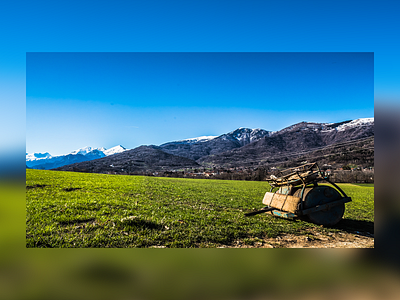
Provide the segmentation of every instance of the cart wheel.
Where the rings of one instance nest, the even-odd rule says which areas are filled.
[[[318,211],[307,215],[305,216],[308,220],[309,221],[316,224],[326,226],[333,226],[339,222],[342,218],[345,210],[345,206],[344,204],[340,204],[340,205],[335,206],[327,210]]]
[[[317,186],[319,187],[306,188],[303,197],[304,205],[303,209],[311,208],[319,205],[328,203],[342,198],[338,191],[328,186]],[[302,220],[325,226],[334,226],[342,219],[345,209],[344,203],[339,205],[335,206],[328,209],[314,212],[301,217]],[[300,190],[295,192],[295,196],[300,196]]]

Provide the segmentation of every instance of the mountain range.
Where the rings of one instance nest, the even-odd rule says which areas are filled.
[[[157,146],[142,146],[111,155],[105,155],[96,159],[78,162],[54,168],[62,170],[103,173],[127,173],[177,170],[187,168],[226,168],[239,167],[252,168],[291,161],[303,161],[307,160],[318,161],[333,165],[340,165],[354,163],[364,166],[373,166],[374,160],[374,118],[364,118],[336,123],[322,123],[304,122],[298,123],[275,132],[259,129],[239,128],[231,132],[217,136],[202,137],[170,142]],[[83,156],[85,156],[95,151],[105,153],[98,149],[93,149]],[[77,155],[81,155],[78,150]],[[47,160],[44,155],[43,160]]]
[[[101,148],[84,147],[65,155],[52,156],[49,152],[41,153],[34,153],[30,154],[26,153],[26,165],[28,168],[41,169],[51,169],[75,163],[94,160],[97,159],[115,154],[120,153],[126,150],[123,146],[119,145],[109,149]]]
[[[337,144],[348,142],[351,143],[357,140],[374,136],[374,121],[371,117],[352,121],[348,121],[337,123],[318,123],[302,122],[288,127],[241,147],[224,152],[200,158],[196,161],[203,165],[218,165],[228,167],[233,167],[237,165],[246,166],[259,165],[281,156],[281,161],[290,160],[285,158],[300,156],[304,154]]]

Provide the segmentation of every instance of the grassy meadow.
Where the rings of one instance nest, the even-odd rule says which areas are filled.
[[[110,175],[55,171],[33,170],[27,169],[26,174],[26,246],[30,248],[43,247],[102,247],[142,247],[193,248],[233,246],[240,244],[253,245],[266,237],[275,237],[286,234],[309,235],[311,231],[324,232],[334,231],[363,232],[373,233],[374,211],[374,187],[345,184],[338,185],[354,200],[347,204],[344,218],[335,228],[326,228],[299,220],[287,220],[263,214],[245,218],[243,213],[263,208],[262,199],[269,186],[266,182],[164,178],[157,177]]]

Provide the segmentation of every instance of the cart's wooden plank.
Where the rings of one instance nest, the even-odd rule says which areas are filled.
[[[276,208],[283,211],[294,213],[297,211],[298,205],[299,204],[301,200],[299,197],[288,195],[280,194],[278,193],[266,192],[262,203],[268,206]]]

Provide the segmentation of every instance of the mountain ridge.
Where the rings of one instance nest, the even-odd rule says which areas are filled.
[[[113,164],[119,160],[128,159],[132,164],[119,163],[121,169],[133,171],[138,170],[144,171],[145,169],[152,170],[205,167],[253,167],[262,165],[270,161],[276,161],[275,157],[298,157],[297,153],[310,153],[331,145],[351,141],[355,141],[374,136],[374,118],[362,118],[354,120],[348,120],[336,123],[299,122],[274,132],[258,128],[254,129],[241,127],[230,132],[219,136],[206,136],[170,142],[159,145],[141,146],[128,150],[119,145],[108,150],[120,147],[117,152],[107,156],[99,148],[86,147],[79,149],[83,153],[85,149],[90,151],[85,154],[85,160],[82,162],[82,157],[76,156],[77,162],[70,157],[66,166],[73,164],[76,170],[84,165],[84,169],[100,172],[100,168],[94,166],[90,167],[88,163],[78,166],[87,160],[94,164],[100,164],[109,172],[115,171],[102,162],[109,161],[108,156],[113,156]],[[49,164],[45,168],[67,169],[72,171],[71,167],[56,166]],[[142,157],[143,162],[135,165],[134,161],[140,159],[137,157]],[[131,156],[120,155],[125,152],[129,152]],[[160,156],[159,163],[155,157],[156,153]],[[92,153],[91,159],[86,159],[88,154]],[[166,162],[167,156],[173,163]],[[93,152],[97,151],[97,156]],[[150,155],[147,159],[145,155]],[[46,157],[45,153],[41,156]],[[27,166],[30,167],[27,160]],[[102,157],[100,152],[104,154]]]
[[[259,140],[239,148],[230,150],[211,156],[201,158],[197,161],[201,164],[224,166],[228,167],[237,165],[240,161],[242,166],[254,165],[256,162],[265,161],[274,157],[301,151],[309,151],[338,143],[366,138],[374,135],[374,121],[370,120],[369,122],[356,122],[343,128],[343,124],[349,124],[354,121],[348,121],[337,123],[324,123],[302,122],[289,126],[285,128]],[[249,162],[244,164],[243,161]],[[363,119],[357,119],[356,121]]]

